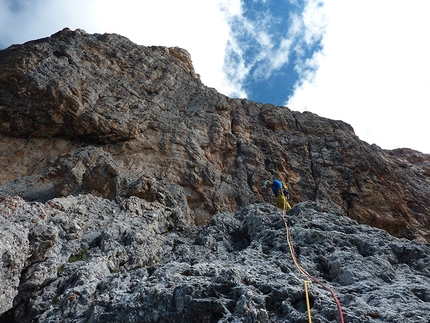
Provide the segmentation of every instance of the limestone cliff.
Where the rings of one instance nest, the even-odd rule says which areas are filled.
[[[86,194],[53,199],[46,203],[27,203],[19,197],[3,199],[0,203],[0,224],[2,228],[1,260],[0,313],[0,322],[193,322],[198,323],[221,322],[308,322],[303,282],[308,278],[300,274],[291,258],[280,210],[269,204],[262,203],[250,205],[239,212],[216,214],[206,227],[194,227],[189,224],[187,205],[178,203],[174,208],[133,196],[118,203]],[[344,322],[427,322],[430,318],[430,245],[396,238],[381,230],[362,225],[318,203],[304,202],[296,205],[287,215],[296,253],[302,266],[334,291],[341,302]],[[333,296],[315,283],[309,286],[311,313],[314,322],[341,322]],[[172,200],[180,201],[184,193],[178,186]]]
[[[385,150],[360,140],[348,124],[287,108],[227,97],[204,85],[194,70],[190,55],[180,48],[138,46],[122,36],[111,34],[88,34],[82,30],[71,31],[67,28],[49,37],[0,50],[0,208],[2,235],[0,247],[2,284],[0,303],[2,318],[18,322],[106,322],[275,322],[283,320],[306,322],[302,291],[293,286],[299,282],[289,257],[279,211],[265,203],[274,203],[271,193],[261,187],[266,178],[280,178],[289,185],[293,210],[289,213],[299,245],[301,261],[337,288],[346,307],[348,322],[363,322],[373,317],[388,322],[404,321],[418,322],[429,313],[430,278],[427,268],[430,254],[426,243],[397,239],[381,231],[360,224],[365,224],[385,230],[396,237],[430,242],[430,156],[410,149]],[[326,306],[330,301],[328,295],[317,295],[312,302],[320,322],[336,321],[336,310]],[[399,297],[391,304],[384,303],[394,285]],[[410,302],[410,314],[398,314],[404,301]],[[424,284],[420,287],[413,275],[418,275]],[[375,296],[374,289],[382,289],[384,293]]]
[[[311,200],[334,206],[353,219],[384,229],[397,236],[429,241],[430,156],[406,149],[386,151],[360,140],[347,123],[322,118],[310,113],[299,113],[286,108],[226,97],[203,85],[194,71],[189,54],[182,49],[138,46],[121,36],[112,34],[90,35],[81,30],[64,29],[51,37],[11,47],[0,52],[0,142],[2,154],[1,196],[17,193],[28,200],[44,201],[79,191],[88,191],[111,199],[145,174],[180,185],[185,189],[189,205],[195,213],[197,224],[206,223],[213,214],[225,211],[233,211],[252,203],[271,200],[270,194],[260,188],[264,179],[278,177],[287,182],[291,189],[292,203]]]

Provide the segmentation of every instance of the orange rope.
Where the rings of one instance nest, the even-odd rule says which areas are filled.
[[[300,272],[311,279],[318,284],[331,293],[337,305],[339,313],[341,323],[344,323],[344,321],[341,304],[340,303],[335,293],[321,282],[317,279],[311,275],[304,269],[302,268],[298,262],[295,254],[292,240],[290,232],[285,217],[286,210],[284,208],[282,217],[286,228],[287,236],[288,243],[293,260],[296,266]]]

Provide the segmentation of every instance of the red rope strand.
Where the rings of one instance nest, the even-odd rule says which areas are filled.
[[[295,253],[293,243],[291,236],[290,231],[288,227],[287,222],[285,218],[285,209],[282,216],[285,224],[287,235],[287,239],[290,249],[293,260],[295,264],[298,268],[300,272],[308,277],[315,282],[321,286],[326,290],[331,293],[337,305],[338,310],[340,318],[340,323],[344,323],[344,321],[342,309],[340,302],[337,297],[333,290],[328,287],[321,282],[316,278],[310,274],[304,269],[301,266],[298,262]]]

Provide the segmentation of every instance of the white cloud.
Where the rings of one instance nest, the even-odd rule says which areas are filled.
[[[326,30],[327,22],[327,18],[326,14],[324,10],[322,1],[318,0],[312,0],[308,1],[302,14],[302,18],[304,25],[304,40],[307,45],[311,45],[320,40],[324,35]]]
[[[85,9],[81,11],[81,8],[85,8],[88,1],[82,0],[64,0],[60,2],[53,0],[37,0],[33,1],[27,0],[23,0],[19,2],[0,0],[1,15],[0,26],[0,33],[1,45],[11,45],[11,43],[22,43],[31,40],[48,36],[58,31],[67,26],[74,29],[87,25],[92,29],[96,26],[92,22],[91,17]],[[10,6],[14,4],[13,8]]]
[[[244,14],[235,16],[234,26],[232,30],[232,38],[229,45],[225,68],[229,76],[240,86],[249,79],[253,81],[260,80],[267,80],[283,67],[290,63],[290,57],[293,51],[297,56],[295,64],[299,64],[298,70],[305,74],[311,65],[305,58],[308,49],[321,39],[323,32],[320,25],[313,21],[317,16],[319,22],[325,19],[312,13],[319,13],[320,2],[316,0],[308,0],[304,12],[300,12],[297,5],[290,8],[295,10],[290,11],[286,17],[275,16],[272,11],[277,9],[274,1],[273,6],[255,14],[256,18],[250,21]],[[273,33],[274,26],[281,25],[284,32]]]
[[[358,136],[369,143],[375,143],[384,148],[389,149],[407,147],[430,153],[429,132],[425,112],[430,106],[430,60],[430,48],[427,41],[430,24],[426,14],[427,2],[412,1],[406,7],[404,3],[389,1],[353,1],[343,2],[327,0],[323,9],[329,17],[326,32],[323,41],[324,51],[315,57],[312,63],[318,67],[316,74],[304,75],[303,83],[299,85],[287,104],[291,108],[297,110],[309,110],[323,116],[348,122],[354,127]]]

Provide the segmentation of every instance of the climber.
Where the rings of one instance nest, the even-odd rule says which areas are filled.
[[[291,207],[288,201],[289,197],[289,192],[286,185],[282,182],[279,180],[274,179],[276,180],[272,181],[268,180],[265,181],[263,187],[266,188],[271,188],[273,193],[277,199],[277,201],[278,207],[284,210],[284,208],[287,212]]]

